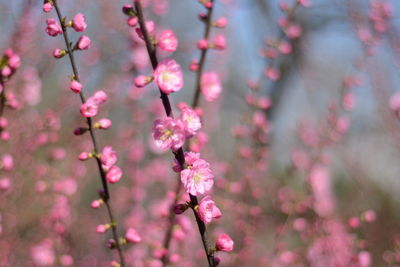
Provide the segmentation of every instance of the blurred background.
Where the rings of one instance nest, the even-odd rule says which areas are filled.
[[[399,206],[400,106],[398,65],[400,52],[399,18],[400,2],[391,0],[313,0],[309,1],[215,0],[213,20],[224,17],[229,21],[225,29],[211,28],[211,40],[221,33],[227,39],[226,49],[208,51],[205,72],[218,72],[223,90],[217,100],[208,103],[202,96],[199,106],[204,110],[202,137],[195,137],[193,143],[200,144],[202,156],[210,162],[215,176],[213,198],[223,213],[223,217],[207,226],[209,242],[213,245],[217,233],[227,232],[235,242],[235,251],[219,255],[222,266],[400,266],[400,210]],[[68,58],[56,59],[51,56],[54,48],[65,48],[62,37],[51,38],[45,33],[46,19],[56,16],[54,11],[47,14],[42,11],[42,2],[28,0],[0,1],[0,53],[11,47],[21,58],[21,66],[5,86],[16,104],[12,109],[6,107],[3,115],[8,121],[9,141],[1,141],[0,198],[0,266],[109,266],[116,253],[106,247],[109,234],[96,234],[96,226],[107,222],[105,207],[94,209],[90,206],[101,186],[94,161],[80,162],[77,158],[80,152],[92,150],[89,135],[73,136],[74,128],[86,126],[79,112],[80,99],[69,91],[69,77],[72,73]],[[109,130],[96,133],[100,148],[110,144],[118,153],[120,166],[124,173],[123,180],[110,187],[112,205],[121,235],[129,228],[138,229],[143,241],[123,248],[129,266],[162,266],[163,242],[177,178],[172,170],[173,154],[155,148],[150,134],[153,120],[164,116],[157,88],[153,85],[142,88],[135,87],[133,81],[138,74],[152,74],[145,47],[121,10],[130,1],[73,1],[59,0],[63,15],[70,19],[78,12],[86,14],[88,28],[85,32],[92,40],[90,50],[77,52],[77,63],[85,93],[88,97],[98,90],[105,90],[110,97],[97,118],[109,117],[113,124]],[[184,69],[184,88],[171,96],[175,110],[181,101],[191,103],[196,88],[196,73],[189,70],[190,63],[201,56],[196,44],[204,35],[204,25],[197,14],[207,11],[198,1],[144,0],[145,18],[156,22],[156,32],[171,28],[180,40],[176,53],[159,52],[159,58],[174,58]],[[193,216],[189,211],[176,217],[168,257],[170,266],[205,266],[206,262]],[[71,31],[70,37],[75,42],[81,35]]]

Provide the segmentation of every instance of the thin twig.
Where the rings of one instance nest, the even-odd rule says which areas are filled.
[[[93,149],[96,156],[94,157],[97,163],[98,168],[104,192],[104,195],[102,196],[103,200],[106,205],[111,226],[112,232],[113,237],[116,242],[116,247],[120,260],[120,264],[122,267],[125,266],[125,262],[121,247],[119,241],[117,232],[117,228],[112,211],[110,203],[110,195],[107,182],[106,180],[106,176],[99,157],[98,156],[98,147],[95,134],[93,127],[92,118],[86,118],[86,120],[88,127],[93,146]],[[63,22],[63,17],[61,13],[56,0],[53,0],[53,2],[59,21],[61,25],[66,46],[70,62],[74,75],[74,79],[80,82],[79,74],[76,65],[74,57],[74,52],[71,46],[68,35],[66,26]],[[82,104],[86,102],[83,90],[79,94]]]

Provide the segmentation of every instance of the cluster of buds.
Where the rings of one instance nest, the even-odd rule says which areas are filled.
[[[7,49],[2,57],[1,56],[0,63],[0,79],[4,82],[10,79],[11,77],[16,71],[20,66],[21,63],[20,58],[12,49]],[[1,92],[3,88],[1,86],[0,88],[0,92]]]

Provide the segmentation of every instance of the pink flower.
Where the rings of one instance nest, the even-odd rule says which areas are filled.
[[[200,119],[198,115],[194,110],[189,107],[184,107],[181,111],[181,119],[184,124],[187,138],[192,136],[195,135],[196,131],[200,129],[202,125]]]
[[[298,3],[303,6],[306,7],[312,6],[311,5],[311,1],[309,0],[297,0],[297,4]]]
[[[222,88],[218,75],[214,72],[207,72],[209,73],[204,73],[201,78],[201,90],[206,100],[206,101],[211,102],[217,99],[220,94],[222,90]]]
[[[51,36],[56,36],[60,34],[62,34],[62,29],[60,25],[59,25],[55,19],[51,18],[46,20],[47,27],[46,28],[46,33]]]
[[[77,46],[77,48],[80,50],[86,50],[90,48],[91,42],[90,38],[87,36],[84,35],[82,36],[78,39]]]
[[[158,39],[157,46],[162,50],[169,52],[174,52],[177,48],[178,44],[178,40],[173,31],[171,30],[165,30]]]
[[[102,225],[98,225],[96,228],[96,232],[99,233],[104,233],[111,227],[107,224],[100,224]]]
[[[194,163],[187,168],[181,171],[181,180],[187,193],[195,196],[198,194],[203,194],[211,189],[214,183],[214,177],[212,172],[209,167],[209,163],[202,159],[196,159]]]
[[[173,119],[173,118],[168,117],[162,120],[155,120],[153,127],[152,134],[156,144],[160,148],[164,149],[171,148],[174,152],[183,146],[185,140],[185,136],[184,125],[182,121]]]
[[[114,166],[117,161],[118,157],[117,158],[117,153],[113,150],[111,146],[105,146],[103,149],[100,159],[103,169],[107,170]]]
[[[220,234],[217,239],[216,246],[217,251],[220,251],[229,252],[233,250],[234,244],[233,240],[226,234]]]
[[[158,65],[154,72],[154,78],[156,82],[160,88],[160,90],[166,94],[170,94],[170,93],[179,91],[183,85],[183,76],[180,65],[176,61],[172,59],[167,59],[158,64]]]
[[[87,27],[85,16],[85,15],[79,13],[73,18],[72,22],[72,26],[75,30],[75,31],[79,32],[83,32]]]
[[[106,174],[106,180],[110,183],[112,184],[117,182],[121,179],[122,175],[122,171],[119,167],[114,165],[114,166],[111,167]]]
[[[141,242],[142,239],[141,238],[139,234],[135,229],[131,228],[129,228],[125,235],[125,240],[126,238],[127,242],[132,243],[137,243]]]
[[[81,83],[75,80],[72,80],[70,84],[70,89],[75,93],[80,93],[83,87]]]
[[[93,202],[92,200],[91,207],[95,209],[96,209],[100,207],[103,202],[103,200],[94,200]]]
[[[98,104],[96,104],[93,100],[89,99],[85,103],[81,105],[80,110],[81,115],[87,118],[89,117],[93,117],[97,115],[98,111]]]
[[[42,8],[45,13],[48,13],[52,10],[53,6],[50,2],[48,2],[44,4]]]
[[[275,68],[270,66],[266,68],[264,74],[266,77],[273,81],[277,81],[280,77],[280,71]]]
[[[211,219],[216,219],[221,218],[222,214],[219,208],[216,206],[214,201],[212,200],[210,196],[205,196],[200,202],[197,211],[200,218],[203,222],[207,224],[211,222],[213,220]]]
[[[96,91],[94,95],[90,98],[88,99],[90,100],[97,104],[101,104],[105,102],[108,98],[107,94],[102,90],[98,90],[100,91]]]
[[[128,26],[133,27],[135,27],[137,25],[138,21],[138,20],[137,16],[133,16],[135,17],[129,17],[127,20],[127,22]]]

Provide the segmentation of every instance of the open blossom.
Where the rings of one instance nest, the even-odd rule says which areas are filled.
[[[186,136],[189,137],[195,135],[196,131],[200,129],[202,125],[200,119],[198,115],[194,110],[189,107],[183,107],[181,111],[181,119],[184,124],[185,128]]]
[[[216,205],[214,201],[212,200],[210,196],[206,196],[200,201],[197,212],[200,218],[203,222],[207,224],[211,222],[213,220],[211,219],[216,219],[221,218],[222,214],[220,210]]]
[[[119,167],[114,165],[108,170],[106,174],[106,178],[107,182],[111,183],[112,184],[117,182],[121,179],[122,175],[122,171]]]
[[[181,180],[187,193],[195,196],[198,194],[203,194],[211,189],[214,183],[214,177],[210,167],[209,163],[202,159],[197,159],[187,168],[181,171]]]
[[[90,48],[91,42],[90,38],[87,36],[84,35],[82,36],[78,39],[77,46],[77,48],[80,50],[86,50]]]
[[[96,116],[98,112],[98,104],[93,101],[92,99],[88,99],[85,103],[81,105],[80,109],[81,115],[87,118]]]
[[[158,39],[157,44],[158,47],[162,50],[169,52],[174,52],[177,48],[178,44],[178,40],[173,31],[171,30],[167,30],[163,32]]]
[[[83,32],[87,27],[85,15],[79,13],[73,18],[72,23],[72,27],[78,32]]]
[[[185,140],[185,136],[184,125],[182,121],[173,119],[173,118],[168,117],[162,120],[155,120],[153,127],[152,134],[156,144],[160,148],[164,149],[171,148],[174,152],[183,146]]]
[[[204,73],[201,78],[201,90],[206,100],[210,102],[213,101],[218,98],[222,90],[222,88],[218,75],[214,72],[207,72],[209,73]]]
[[[46,28],[46,33],[51,36],[56,36],[60,34],[62,34],[62,29],[60,25],[59,25],[55,19],[51,18],[50,18],[46,20],[47,27]]]
[[[225,49],[226,47],[226,40],[224,35],[220,34],[216,36],[215,35],[214,41],[214,45],[216,49],[221,50]]]
[[[101,104],[105,102],[108,98],[107,94],[104,91],[100,90],[96,92],[95,93],[91,98],[87,99],[91,101],[92,101],[97,104]]]
[[[116,151],[113,150],[111,146],[105,146],[103,149],[100,159],[103,169],[107,170],[114,166],[117,161],[117,155]]]
[[[221,251],[228,252],[232,251],[234,246],[234,241],[226,234],[220,234],[217,239],[216,246],[217,251]]]
[[[182,88],[183,84],[183,76],[180,65],[176,61],[172,59],[167,59],[158,64],[158,65],[154,72],[154,78],[161,91],[167,94],[178,91]]]

